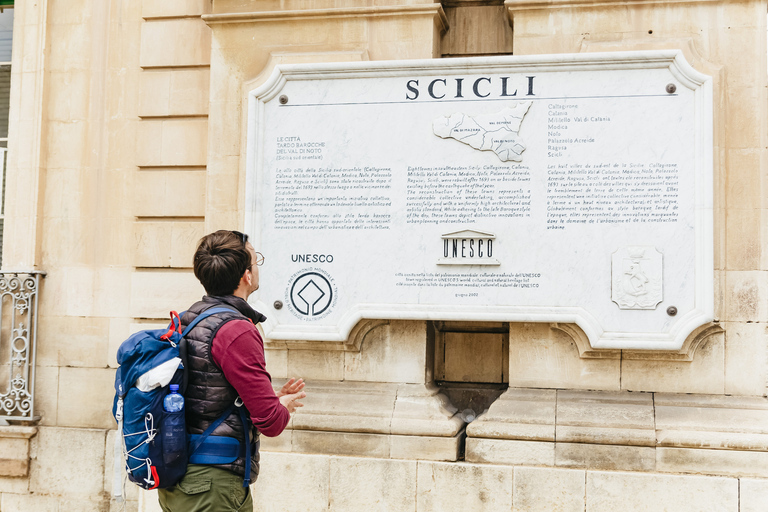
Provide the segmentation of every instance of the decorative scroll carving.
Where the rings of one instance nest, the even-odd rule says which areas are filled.
[[[46,274],[33,270],[30,272],[0,272],[0,334],[4,339],[0,346],[8,348],[0,355],[0,365],[7,361],[9,368],[8,382],[4,385],[0,381],[0,424],[6,423],[10,420],[34,420],[34,372],[36,348],[38,298],[40,278]]]

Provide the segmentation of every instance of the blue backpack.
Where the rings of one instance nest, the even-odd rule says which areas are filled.
[[[168,329],[145,330],[135,333],[120,345],[117,354],[118,367],[115,380],[115,395],[112,412],[118,424],[115,446],[115,471],[113,493],[118,498],[122,497],[121,467],[124,463],[128,479],[145,489],[167,488],[176,484],[185,475],[188,463],[203,464],[229,464],[244,454],[246,463],[244,485],[248,487],[250,479],[250,442],[242,442],[235,438],[210,435],[234,410],[238,408],[245,432],[249,431],[249,419],[246,410],[239,399],[200,435],[187,435],[185,424],[185,411],[166,412],[163,403],[171,384],[179,385],[182,394],[186,387],[186,343],[184,338],[200,321],[214,314],[234,311],[229,308],[218,307],[205,310],[181,332],[181,321],[177,312],[171,312],[171,323]]]

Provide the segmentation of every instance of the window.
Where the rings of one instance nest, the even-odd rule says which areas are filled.
[[[4,221],[4,203],[6,183],[6,168],[7,156],[9,108],[11,73],[11,59],[14,12],[12,0],[0,0],[0,185],[0,248],[2,250]],[[2,256],[0,250],[0,269],[2,265]]]

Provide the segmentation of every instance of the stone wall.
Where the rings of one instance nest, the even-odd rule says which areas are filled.
[[[572,327],[513,323],[509,330],[509,392],[468,430],[432,387],[427,322],[373,322],[361,327],[343,344],[273,343],[267,347],[268,368],[276,379],[303,375],[316,385],[289,430],[265,450],[262,476],[253,488],[263,510],[681,510],[762,511],[767,494],[765,398],[768,379],[768,149],[766,1],[509,1],[472,9],[457,1],[442,5],[415,1],[354,2],[350,0],[177,0],[42,2],[16,2],[3,264],[10,269],[46,270],[41,293],[35,393],[39,422],[27,432],[0,425],[0,483],[0,510],[119,510],[119,504],[110,501],[114,424],[110,411],[117,345],[134,330],[163,324],[169,308],[183,308],[204,293],[190,270],[195,241],[209,230],[243,228],[245,168],[245,97],[279,63],[432,58],[443,55],[560,53],[680,48],[695,68],[715,78],[715,305],[717,329],[689,343],[681,354],[589,351]],[[625,396],[642,396],[645,427],[629,426],[637,436],[603,435],[594,403],[616,403],[610,392]],[[511,406],[516,388],[542,388],[551,395],[532,416],[553,433],[544,439],[525,439],[528,427],[482,431],[483,423],[513,423],[532,411]],[[691,393],[716,397],[696,397],[696,412],[666,420],[677,428],[659,429],[658,398]],[[600,452],[654,450],[652,466],[608,467]],[[535,442],[553,453],[551,462],[504,459],[521,442]],[[493,449],[474,462],[460,462],[465,434]],[[128,487],[128,510],[154,510],[153,496]],[[585,446],[602,445],[577,457],[568,451],[574,426],[583,428]],[[540,419],[560,407],[588,423],[577,425]],[[361,390],[378,397],[360,411],[352,398]],[[574,390],[606,391],[576,401]],[[285,495],[284,475],[301,480]],[[337,453],[340,439],[349,453]]]

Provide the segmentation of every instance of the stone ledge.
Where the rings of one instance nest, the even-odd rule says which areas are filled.
[[[768,398],[631,392],[556,390],[510,388],[473,422],[466,426],[465,458],[468,462],[533,465],[603,470],[651,471],[768,477]],[[307,384],[309,394],[302,409],[293,416],[286,432],[276,439],[262,439],[266,451],[347,455],[365,454],[370,457],[448,461],[459,460],[464,423],[446,398],[434,385],[314,381]]]
[[[464,424],[448,400],[436,386],[419,384],[400,384],[350,381],[311,381],[307,383],[308,395],[303,406],[293,415],[285,432],[276,438],[262,438],[263,449],[269,451],[347,455],[365,454],[370,457],[393,458],[411,458],[424,460],[453,461],[458,460]],[[285,381],[275,380],[274,386],[277,391]]]
[[[483,414],[467,427],[466,460],[500,464],[528,464],[608,470],[653,471],[768,477],[768,399],[760,397],[744,397],[626,392],[509,389]]]
[[[307,385],[308,397],[303,401],[304,405],[292,417],[288,427],[292,431],[315,431],[426,436],[431,437],[455,437],[465,424],[456,414],[456,410],[436,386],[420,384],[399,384],[351,381],[309,381]],[[277,391],[284,382],[275,380],[274,386]]]
[[[413,435],[404,436],[380,434],[298,430],[285,432],[276,438],[261,438],[261,450],[271,452],[372,457],[386,459],[402,459],[440,461],[457,461],[463,433],[452,437],[421,436]]]
[[[29,450],[30,439],[37,434],[38,428],[26,426],[0,426],[0,477],[26,477],[29,472],[30,451]]]

